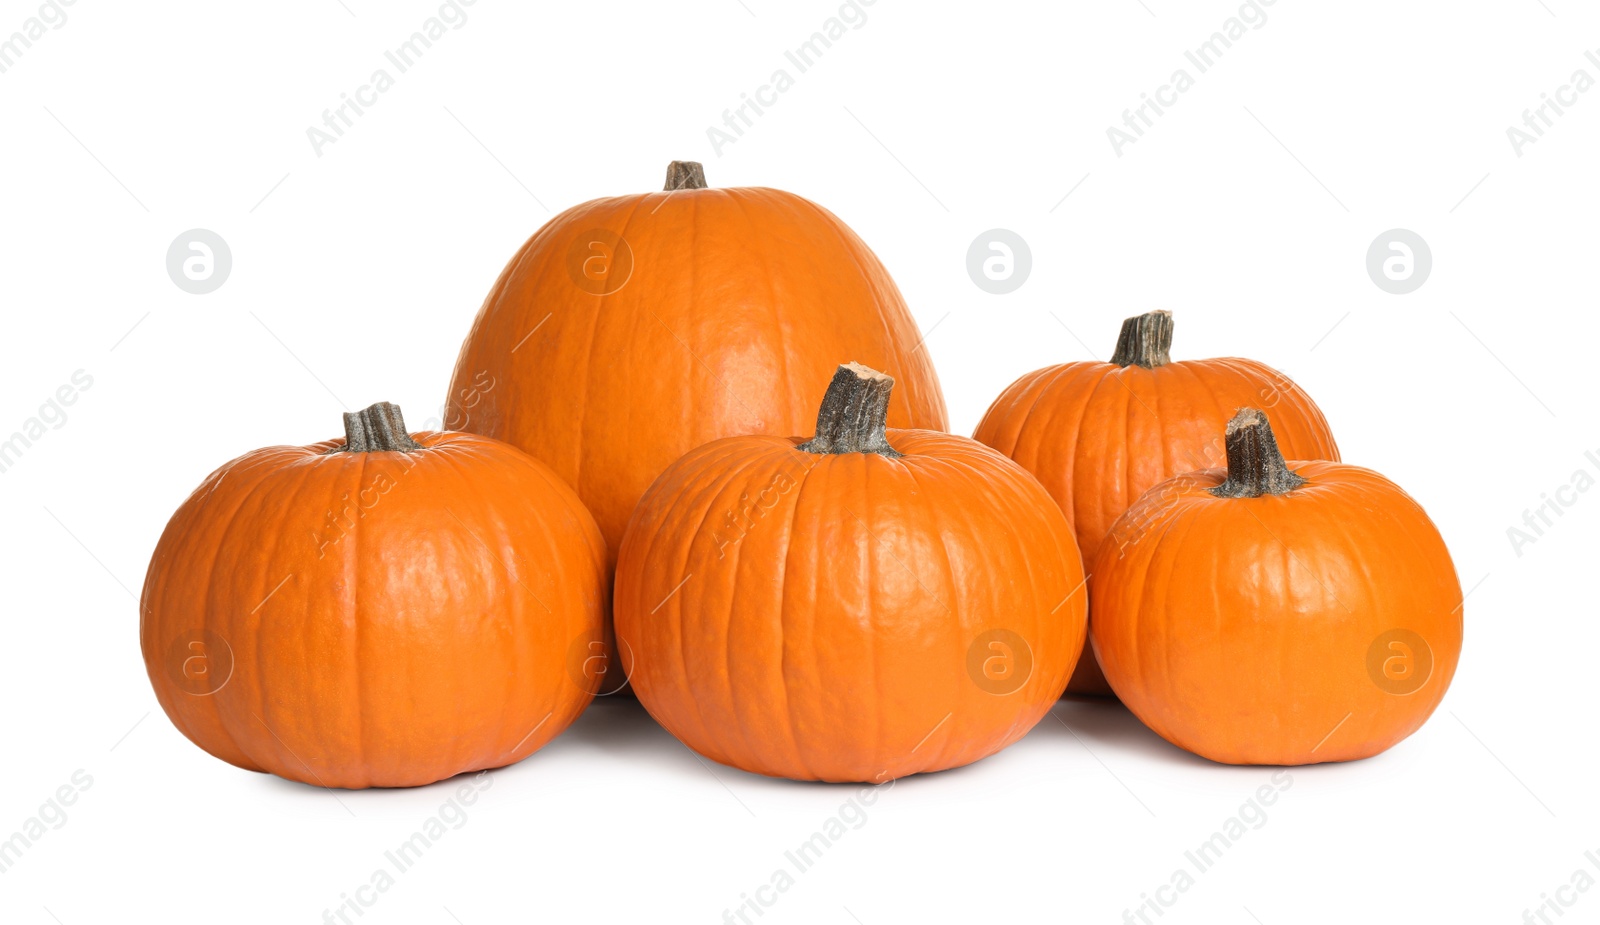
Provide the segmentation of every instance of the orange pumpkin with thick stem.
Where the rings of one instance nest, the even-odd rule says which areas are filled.
[[[922,430],[884,430],[892,379],[861,365],[840,366],[821,403],[814,439],[738,436],[701,446],[667,468],[640,501],[620,550],[616,589],[617,631],[634,690],[651,715],[689,747],[714,760],[760,774],[806,780],[877,782],[967,764],[999,750],[1024,735],[1057,700],[1083,646],[1086,614],[1082,564],[1065,519],[1035,479],[995,451],[966,438]]]
[[[893,280],[867,245],[831,212],[795,194],[767,188],[708,188],[699,163],[673,162],[664,191],[594,200],[570,209],[547,222],[515,255],[489,294],[461,350],[447,401],[446,426],[506,440],[542,460],[577,489],[614,553],[636,502],[657,475],[685,452],[714,439],[741,434],[792,434],[808,427],[828,377],[841,356],[851,356],[897,377],[901,389],[889,422],[895,426],[942,430],[948,427],[943,397],[921,336]]]
[[[1412,498],[1385,477],[1364,468],[1325,461],[1284,462],[1264,413],[1245,408],[1226,427],[1227,468],[1188,473],[1155,486],[1117,521],[1093,564],[1090,599],[1092,646],[1114,691],[1139,718],[1168,741],[1212,760],[1232,764],[1294,765],[1365,758],[1386,750],[1419,728],[1439,704],[1454,674],[1462,643],[1462,594],[1449,552],[1433,523]]]
[[[217,470],[178,508],[153,554],[141,599],[141,644],[149,678],[168,717],[196,745],[233,765],[319,786],[354,788],[422,785],[468,771],[504,766],[528,756],[568,726],[591,700],[600,681],[586,674],[585,656],[599,650],[608,590],[605,548],[598,528],[571,488],[545,466],[509,445],[468,433],[406,433],[398,407],[381,403],[346,417],[346,438],[303,447],[276,446],[248,453]]]
[[[1022,377],[998,397],[975,430],[974,438],[1003,452],[1039,478],[1072,523],[1087,566],[1093,562],[1112,523],[1150,486],[1183,472],[1222,465],[1226,454],[1216,425],[1245,405],[1271,409],[1285,452],[1295,459],[1339,460],[1338,449],[1324,417],[1308,395],[1284,375],[1254,360],[1231,358],[1173,362],[1170,358],[1173,326],[1171,312],[1156,311],[1125,320],[1111,362],[1073,362],[1041,369]],[[1069,693],[1104,696],[1112,693],[1092,653],[1085,653],[1067,689]]]

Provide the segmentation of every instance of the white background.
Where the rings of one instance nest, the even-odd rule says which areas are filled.
[[[419,430],[439,410],[460,340],[491,282],[518,245],[556,212],[590,198],[659,188],[670,158],[704,160],[711,184],[779,186],[821,202],[860,232],[895,276],[924,331],[960,434],[1010,380],[1045,363],[1109,356],[1120,318],[1159,306],[1177,313],[1176,359],[1247,355],[1287,370],[1320,402],[1348,461],[1381,470],[1418,497],[1448,539],[1467,597],[1465,647],[1455,685],[1429,724],[1389,753],[1360,763],[1293,769],[1291,789],[1160,921],[1167,923],[1517,922],[1600,851],[1594,778],[1597,492],[1586,493],[1520,555],[1506,533],[1600,452],[1594,401],[1597,92],[1588,92],[1518,157],[1505,130],[1568,80],[1600,43],[1600,15],[1573,0],[1477,4],[1280,1],[1135,144],[1116,157],[1105,130],[1156,88],[1238,8],[1229,2],[937,3],[882,0],[720,156],[706,134],[835,12],[833,1],[547,4],[482,0],[320,158],[305,135],[439,7],[423,0],[136,4],[81,0],[0,77],[0,295],[4,321],[0,431],[9,435],[80,368],[94,383],[0,480],[5,609],[0,620],[0,839],[12,833],[79,768],[94,778],[76,805],[0,879],[0,921],[70,925],[131,920],[317,923],[435,811],[454,787],[333,793],[227,767],[182,739],[155,704],[138,650],[136,597],[152,547],[172,510],[213,467],[251,448],[334,436],[341,411],[391,399]],[[1214,765],[1167,746],[1117,705],[1067,702],[1015,747],[966,769],[900,781],[759,921],[881,925],[909,921],[1121,921],[1272,774]],[[507,921],[719,922],[833,814],[855,788],[767,780],[697,760],[631,703],[600,702],[549,747],[514,768],[359,921],[479,925]],[[966,248],[988,228],[1015,230],[1032,245],[1033,273],[1014,294],[986,295],[966,277]],[[1380,292],[1363,266],[1373,238],[1399,226],[1432,245],[1433,275],[1412,295]],[[198,226],[232,245],[232,276],[209,296],[180,292],[164,270],[168,244]],[[36,13],[35,1],[3,0],[0,36]],[[1599,888],[1577,897],[1566,922],[1600,917]]]

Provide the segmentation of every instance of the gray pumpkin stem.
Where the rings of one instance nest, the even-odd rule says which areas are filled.
[[[372,452],[387,451],[410,452],[424,448],[408,435],[400,408],[392,403],[378,402],[358,412],[343,414],[347,442],[343,445],[335,448],[329,452]]]
[[[688,161],[672,161],[669,165],[664,190],[669,192],[684,189],[704,189],[708,188],[703,166],[700,162]]]
[[[852,362],[838,367],[820,405],[815,437],[797,447],[802,451],[822,454],[871,453],[893,458],[903,455],[888,444],[885,432],[887,409],[894,380],[887,375],[860,364]]]
[[[1245,408],[1238,411],[1226,427],[1227,480],[1209,491],[1215,496],[1222,498],[1254,498],[1264,494],[1281,495],[1306,484],[1307,480],[1289,469],[1279,449],[1266,415],[1258,409]]]
[[[1126,319],[1123,323],[1111,362],[1121,367],[1136,365],[1146,369],[1167,365],[1170,361],[1169,353],[1173,335],[1173,319],[1170,311],[1159,310]]]

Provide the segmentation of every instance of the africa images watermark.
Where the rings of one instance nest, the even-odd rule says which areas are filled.
[[[777,470],[769,482],[753,496],[747,492],[741,494],[734,507],[725,511],[723,519],[711,528],[711,538],[715,544],[719,560],[726,558],[728,548],[737,546],[781,499],[800,485],[802,479],[816,464],[819,457],[814,457],[805,465],[797,463],[790,467]]]
[[[51,430],[58,430],[67,424],[68,414],[66,407],[76,403],[81,393],[92,387],[94,380],[84,369],[78,369],[72,373],[68,382],[63,384],[39,406],[37,413],[24,421],[19,429],[6,438],[0,439],[0,474],[4,474],[14,467],[27,450],[40,440]]]
[[[67,808],[75,804],[83,793],[92,787],[95,779],[83,769],[77,769],[70,776],[68,783],[64,783],[55,790],[46,802],[40,805],[36,813],[23,821],[18,830],[0,843],[0,874],[6,873],[17,864],[25,853],[51,830],[59,830],[68,823]]]
[[[483,770],[456,786],[451,796],[408,837],[393,848],[382,853],[386,864],[375,869],[365,883],[348,893],[341,893],[339,905],[324,910],[322,921],[328,925],[336,922],[349,925],[362,916],[398,883],[397,876],[410,870],[451,830],[460,830],[468,821],[467,807],[474,805],[483,794],[492,788],[494,781],[491,771]]]
[[[0,75],[9,72],[28,49],[32,48],[34,43],[47,35],[49,30],[58,30],[67,23],[67,15],[64,8],[75,4],[77,0],[48,0],[37,9],[34,15],[25,20],[20,28],[7,37],[0,39]]]
[[[737,107],[723,110],[722,128],[709,125],[706,131],[714,153],[721,157],[725,147],[735,143],[765,110],[777,104],[781,96],[794,86],[796,79],[784,66],[771,73],[768,82],[759,86],[751,93],[741,93],[741,101]],[[824,21],[820,28],[795,48],[784,52],[785,60],[794,67],[796,74],[804,74],[820,60],[826,50],[850,31],[859,29],[867,23],[867,15],[863,7],[872,5],[878,0],[847,0],[833,16]]]
[[[1527,925],[1552,925],[1579,901],[1597,882],[1595,876],[1581,866],[1573,871],[1568,882],[1556,888],[1553,896],[1549,893],[1541,893],[1540,904],[1530,909],[1525,909],[1521,921]],[[1584,857],[1590,866],[1600,872],[1600,851],[1590,850],[1584,852]]]
[[[893,788],[895,781],[891,779],[886,782],[859,788],[818,829],[795,847],[782,853],[786,864],[775,869],[769,877],[769,882],[754,889],[753,894],[741,893],[739,906],[724,910],[722,921],[728,925],[751,925],[797,883],[797,877],[812,869],[822,858],[827,850],[840,841],[849,831],[861,829],[869,821],[866,808],[875,804],[883,792]]]
[[[1191,75],[1186,68],[1180,67],[1169,76],[1168,82],[1156,88],[1153,93],[1141,93],[1141,102],[1137,107],[1123,110],[1122,128],[1114,125],[1108,127],[1106,133],[1116,155],[1121,158],[1126,147],[1135,143],[1155,124],[1152,114],[1159,118],[1196,84],[1196,76],[1206,74],[1237,41],[1250,31],[1259,29],[1267,23],[1267,16],[1263,7],[1275,4],[1278,0],[1247,0],[1238,10],[1236,15],[1225,20],[1220,28],[1195,48],[1184,52],[1185,59],[1196,69],[1196,75]]]
[[[1184,852],[1185,865],[1174,870],[1168,882],[1140,896],[1141,901],[1136,907],[1125,909],[1122,921],[1128,925],[1151,925],[1197,884],[1197,877],[1211,870],[1249,831],[1262,829],[1270,819],[1266,808],[1275,804],[1283,793],[1293,786],[1293,777],[1287,769],[1280,769],[1271,774],[1270,783],[1260,785],[1234,815],[1224,820],[1218,830],[1194,848]]]
[[[1576,105],[1580,95],[1587,92],[1596,85],[1596,79],[1587,69],[1579,68],[1572,73],[1568,82],[1558,87],[1551,93],[1541,93],[1541,102],[1537,107],[1523,110],[1522,126],[1513,125],[1507,128],[1506,133],[1514,152],[1520,159],[1526,147],[1535,143],[1544,136],[1546,130],[1556,125],[1553,116],[1558,118],[1566,114],[1566,108]],[[1587,50],[1583,53],[1591,65],[1600,70],[1600,56],[1593,50]]]
[[[1526,547],[1537,543],[1579,499],[1597,483],[1596,476],[1587,469],[1580,468],[1573,471],[1567,482],[1550,492],[1541,493],[1541,503],[1530,509],[1525,509],[1521,526],[1514,525],[1507,528],[1507,537],[1517,557],[1522,557]],[[1596,473],[1600,473],[1600,452],[1590,450],[1585,452],[1585,461]]]
[[[317,157],[322,157],[326,147],[337,142],[354,123],[385,94],[396,85],[396,78],[385,66],[372,71],[368,81],[349,93],[341,93],[341,101],[335,108],[323,110],[321,127],[314,125],[307,128],[306,134]],[[384,51],[385,60],[402,76],[411,70],[427,51],[448,32],[462,28],[469,21],[464,6],[474,5],[478,0],[447,0],[438,9],[437,14],[424,21],[420,28],[393,49]]]

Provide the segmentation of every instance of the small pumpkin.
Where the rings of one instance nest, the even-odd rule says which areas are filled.
[[[1226,425],[1227,467],[1184,474],[1152,488],[1116,523],[1093,564],[1090,601],[1092,647],[1116,695],[1148,726],[1173,744],[1215,761],[1231,764],[1295,765],[1369,757],[1388,749],[1420,727],[1441,701],[1456,669],[1462,641],[1462,593],[1450,555],[1437,529],[1419,505],[1394,483],[1369,469],[1327,461],[1284,462],[1265,413],[1244,408]]]
[[[600,651],[602,614],[608,599],[604,544],[597,526],[572,490],[547,467],[507,444],[467,433],[406,433],[399,407],[381,403],[345,417],[346,438],[301,447],[277,446],[250,452],[216,470],[177,510],[155,548],[141,597],[141,646],[150,681],[164,710],[179,730],[204,750],[233,765],[315,785],[345,788],[410,786],[520,761],[565,729],[591,700],[599,682],[584,675],[586,654]]]
[[[709,188],[700,163],[672,162],[664,191],[593,200],[555,216],[522,246],[493,286],[462,347],[447,401],[446,426],[508,441],[544,462],[574,486],[597,520],[614,555],[637,500],[660,472],[687,451],[719,437],[756,433],[791,434],[807,427],[839,356],[855,356],[898,377],[902,389],[889,421],[896,426],[944,430],[948,422],[939,383],[910,312],[890,275],[866,244],[834,214],[798,195],[768,188]]]
[[[1059,504],[1073,526],[1086,563],[1092,563],[1112,523],[1148,488],[1179,473],[1221,465],[1226,455],[1215,424],[1245,405],[1271,408],[1285,452],[1293,458],[1339,460],[1337,445],[1322,413],[1308,395],[1284,375],[1257,361],[1237,358],[1179,361],[1169,359],[1174,325],[1170,311],[1154,311],[1125,320],[1110,362],[1073,362],[1040,369],[1017,380],[996,399],[974,432],[974,438],[1003,452],[1036,476]],[[1091,653],[1083,658],[1066,690],[1073,694],[1108,695],[1112,692]]]
[[[966,764],[998,751],[1027,732],[1057,700],[1084,644],[1086,609],[1081,560],[1065,519],[1035,479],[998,453],[966,438],[925,430],[885,429],[892,378],[854,363],[839,367],[821,402],[813,439],[744,435],[710,442],[670,465],[644,494],[620,549],[616,588],[616,628],[635,693],[652,715],[690,748],[716,761],[759,774],[805,780],[877,782]]]

